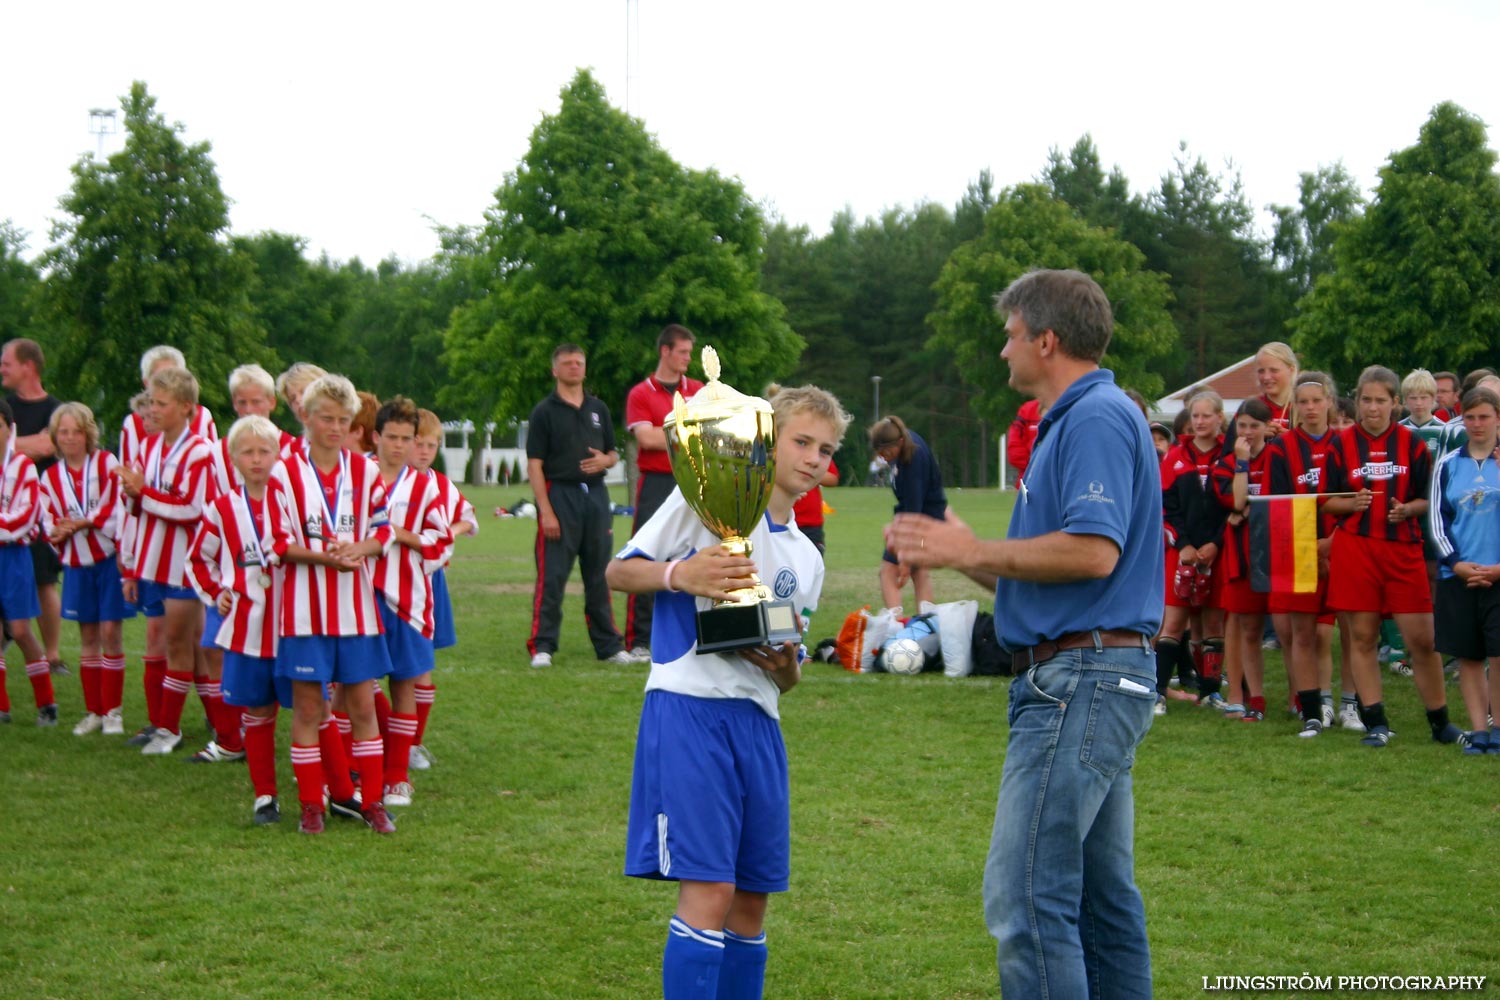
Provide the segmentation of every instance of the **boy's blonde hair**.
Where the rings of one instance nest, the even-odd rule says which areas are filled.
[[[240,365],[229,374],[228,387],[231,396],[241,389],[252,386],[261,389],[272,402],[274,408],[276,397],[275,383],[268,371],[258,364]]]
[[[310,384],[328,373],[322,368],[309,362],[296,362],[278,376],[274,384],[275,391],[280,395],[282,399],[290,404],[290,395],[304,391]]]
[[[99,429],[95,418],[90,408],[79,402],[64,402],[55,409],[49,421],[47,432],[56,450],[58,446],[57,435],[61,420],[65,417],[72,417],[85,434],[88,452],[92,453],[97,449],[99,440]]]
[[[162,361],[170,361],[174,367],[186,369],[185,357],[182,352],[176,348],[168,345],[157,345],[143,353],[140,363],[141,377],[143,384],[148,383],[154,368]]]
[[[153,392],[159,390],[166,392],[172,398],[178,402],[196,406],[199,400],[199,385],[197,379],[186,369],[181,367],[161,368],[149,377],[148,389]]]
[[[238,418],[230,428],[226,438],[229,451],[231,455],[238,453],[242,441],[251,438],[268,441],[279,451],[280,443],[280,431],[267,417],[251,415]]]
[[[1403,380],[1401,384],[1401,393],[1403,397],[1413,393],[1424,394],[1435,397],[1437,389],[1435,376],[1424,368],[1418,368],[1409,373]]]
[[[345,376],[336,374],[324,374],[307,385],[303,392],[301,402],[304,413],[311,414],[317,404],[326,400],[333,403],[352,419],[360,411],[360,400],[354,386]]]
[[[851,419],[834,395],[811,384],[795,387],[785,387],[772,383],[766,390],[766,397],[772,404],[776,429],[780,432],[791,417],[802,414],[807,414],[826,420],[835,431],[836,443],[841,442]]]
[[[419,408],[417,412],[418,419],[415,437],[436,437],[441,445],[443,434],[441,421],[433,411]]]

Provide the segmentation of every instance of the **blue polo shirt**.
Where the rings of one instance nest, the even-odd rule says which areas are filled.
[[[1092,628],[1133,630],[1152,637],[1161,627],[1164,597],[1164,548],[1162,542],[1162,500],[1158,459],[1141,410],[1115,385],[1113,373],[1102,369],[1086,374],[1069,386],[1042,419],[1008,532],[1010,539],[1028,539],[1057,531],[1104,536],[1120,547],[1120,557],[1112,574],[1104,579],[1050,584],[1001,578],[996,589],[995,623],[1000,641],[1014,650]]]

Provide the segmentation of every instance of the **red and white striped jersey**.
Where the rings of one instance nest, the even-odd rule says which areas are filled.
[[[42,474],[40,481],[41,497],[51,522],[61,519],[88,519],[92,526],[75,532],[60,545],[54,544],[64,567],[87,567],[115,557],[118,525],[117,510],[120,493],[119,481],[115,473],[119,463],[112,453],[97,449],[87,456],[81,469],[72,471],[63,460],[57,461]]]
[[[230,456],[228,446],[228,438],[224,437],[215,442],[212,454],[212,486],[211,497],[216,498],[240,487],[243,481]],[[288,447],[295,438],[286,431],[280,430],[280,455],[284,458],[288,453]]]
[[[39,485],[35,466],[31,459],[14,450],[14,436],[4,458],[3,472],[0,476],[0,544],[28,544],[36,534],[42,510],[39,501]]]
[[[269,506],[273,549],[285,568],[279,598],[278,633],[283,636],[348,636],[381,634],[382,628],[372,578],[372,560],[367,559],[354,571],[285,561],[288,546],[301,546],[315,552],[326,552],[334,541],[356,542],[375,537],[387,549],[392,541],[378,465],[363,457],[342,451],[338,468],[328,477],[330,496],[311,460],[297,454],[278,463],[272,474],[277,502]]]
[[[472,527],[471,534],[478,535],[479,525],[473,506],[462,494],[454,483],[444,474],[435,470],[429,470],[436,481],[440,504],[444,511],[446,521],[450,528],[461,521],[469,523]],[[445,548],[438,559],[433,561],[424,561],[424,571],[429,575],[447,566],[451,561],[455,547],[451,542]]]
[[[280,454],[281,459],[285,460],[294,456],[301,457],[307,457],[307,442],[305,436],[291,435],[283,431],[282,444]]]
[[[271,659],[277,652],[276,616],[269,609],[276,609],[281,571],[276,564],[266,507],[277,503],[275,484],[270,484],[262,501],[248,497],[240,487],[221,495],[206,507],[191,548],[189,580],[204,602],[214,606],[225,589],[235,594],[230,612],[224,619],[213,640],[221,648],[249,656]],[[270,579],[269,588],[261,580]]]
[[[431,471],[421,473],[404,466],[398,477],[387,489],[387,507],[390,524],[420,537],[423,546],[418,551],[396,541],[374,564],[374,585],[395,612],[430,640],[434,632],[432,585],[425,565],[439,561],[454,541],[441,503],[436,478]]]
[[[146,437],[143,419],[139,414],[131,413],[125,419],[122,425],[118,457],[120,464],[129,467],[140,457],[140,450]],[[212,416],[206,408],[199,403],[189,424],[188,431],[211,443],[218,439],[217,430]]]
[[[143,472],[145,479],[140,498],[129,505],[138,522],[133,529],[131,565],[134,577],[176,587],[187,587],[187,549],[196,531],[208,497],[212,445],[186,429],[176,442],[168,446],[162,433],[152,434],[143,444],[137,465]]]

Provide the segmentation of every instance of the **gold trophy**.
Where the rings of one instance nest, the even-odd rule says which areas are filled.
[[[752,556],[750,536],[760,521],[770,501],[775,480],[775,436],[773,408],[767,400],[743,394],[719,381],[720,365],[716,350],[706,345],[700,357],[708,381],[690,401],[676,393],[673,412],[663,421],[673,476],[689,507],[732,554]],[[778,601],[758,578],[754,584],[733,592],[736,598],[697,613],[698,653],[713,653],[800,640],[797,613],[791,601]]]

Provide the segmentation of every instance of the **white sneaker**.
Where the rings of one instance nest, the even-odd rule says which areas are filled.
[[[608,657],[602,658],[601,662],[609,665],[624,666],[632,666],[642,662],[623,649]]]
[[[538,652],[530,659],[530,666],[533,668],[545,668],[553,665],[552,654],[548,652]]]
[[[75,726],[72,731],[73,735],[80,736],[91,734],[102,729],[103,717],[91,712],[83,717]]]
[[[408,768],[415,770],[426,770],[431,768],[434,759],[430,752],[422,744],[415,744],[410,748],[408,760]]]
[[[1299,738],[1309,739],[1310,738],[1315,738],[1321,734],[1323,727],[1321,720],[1305,720],[1301,731],[1297,734]]]
[[[101,730],[103,735],[124,735],[124,729],[121,709],[117,707],[112,709],[102,717],[102,726]]]
[[[1356,732],[1364,733],[1367,729],[1361,720],[1356,706],[1348,703],[1341,703],[1338,719],[1340,727]]]
[[[629,655],[638,663],[651,663],[651,649],[646,646],[636,646],[629,651]]]
[[[386,807],[402,807],[411,805],[414,792],[412,785],[407,782],[398,782],[385,788],[383,802]]]
[[[1323,702],[1321,706],[1321,723],[1323,729],[1330,729],[1334,726],[1335,720],[1335,712],[1334,707],[1331,702]]]
[[[168,755],[179,747],[182,742],[182,735],[161,727],[142,748],[141,753],[145,755]]]
[[[1156,702],[1153,710],[1154,716],[1165,716],[1167,713],[1166,699],[1163,697],[1159,697]]]

